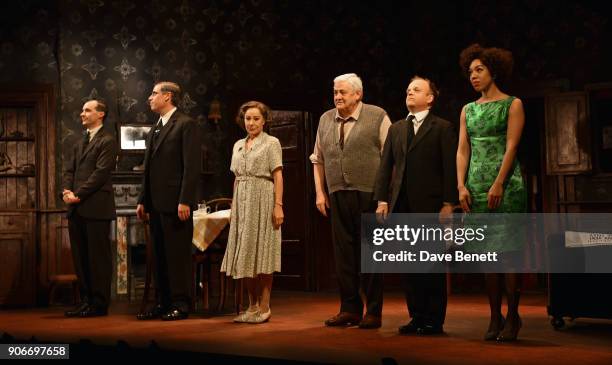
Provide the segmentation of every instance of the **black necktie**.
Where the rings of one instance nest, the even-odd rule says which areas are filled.
[[[88,145],[89,141],[89,138],[90,134],[89,130],[88,130],[83,133],[83,145],[84,147]]]
[[[340,133],[339,142],[340,149],[343,150],[344,144],[345,135],[344,128],[346,121],[345,119],[341,119]]]
[[[417,118],[413,115],[409,115],[406,119],[408,121],[409,127],[409,137],[410,135],[414,136],[415,135],[414,130],[414,120]]]
[[[163,123],[161,118],[160,118],[153,131],[153,143],[155,143],[156,142],[161,130],[163,127]]]

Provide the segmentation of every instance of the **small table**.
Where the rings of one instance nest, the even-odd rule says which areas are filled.
[[[211,213],[207,213],[203,210],[196,210],[193,215],[194,229],[192,243],[200,250],[200,254],[195,256],[201,257],[201,260],[206,260],[201,252],[206,251],[209,247],[227,226],[230,221],[231,208],[226,210],[221,210]],[[219,278],[220,288],[219,301],[217,309],[220,312],[224,306],[226,290],[226,282],[227,278],[220,272]],[[242,283],[240,280],[235,289],[235,302],[237,314],[239,313],[242,300]],[[202,301],[204,308],[208,309],[208,284],[206,280],[201,280],[200,285],[202,288]],[[195,294],[192,300],[192,306],[195,307]],[[198,265],[205,261],[196,261]]]
[[[211,213],[207,213],[203,210],[196,210],[193,214],[193,221],[194,227],[192,243],[201,251],[205,251],[214,241],[217,237],[230,222],[230,217],[231,209],[227,209]]]

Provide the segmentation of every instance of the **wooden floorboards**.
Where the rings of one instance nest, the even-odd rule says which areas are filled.
[[[325,328],[322,321],[338,311],[338,301],[335,293],[274,292],[272,303],[272,317],[269,323],[258,325],[232,323],[233,314],[207,315],[194,313],[188,320],[173,322],[136,320],[134,315],[138,306],[125,303],[114,303],[107,317],[81,319],[63,318],[64,307],[41,308],[0,311],[0,332],[4,333],[4,339],[28,340],[34,337],[35,341],[78,344],[73,352],[88,346],[96,346],[108,350],[108,354],[120,356],[122,347],[142,353],[164,353],[176,357],[198,354],[212,363],[281,363],[289,361],[312,363],[373,364],[536,364],[540,365],[572,363],[581,364],[612,364],[612,322],[607,320],[577,319],[567,330],[555,331],[550,325],[543,294],[524,295],[521,304],[523,323],[519,342],[508,344],[481,341],[488,322],[488,304],[484,295],[450,295],[444,335],[428,337],[402,336],[397,333],[397,327],[409,321],[402,293],[386,293],[382,328],[377,330],[361,330],[357,328]]]

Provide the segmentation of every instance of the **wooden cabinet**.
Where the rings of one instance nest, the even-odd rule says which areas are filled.
[[[37,270],[38,247],[45,247],[48,242],[47,235],[39,234],[39,227],[37,222],[42,221],[47,211],[56,208],[55,163],[55,127],[54,120],[55,108],[52,86],[34,86],[27,88],[11,88],[4,91],[0,87],[0,306],[31,306],[36,304],[38,291],[41,287]],[[41,238],[40,245],[36,241],[37,237]]]
[[[573,92],[554,95],[546,97],[546,150],[547,162],[546,167],[548,175],[572,175],[589,172],[592,168],[591,155],[590,132],[587,114],[586,92]]]
[[[17,306],[35,303],[35,286],[31,284],[35,282],[35,236],[31,228],[35,225],[34,213],[10,213],[0,212],[0,269],[0,306]]]
[[[35,235],[31,233],[35,227],[36,187],[36,164],[35,135],[36,123],[34,119],[34,108],[29,106],[0,107],[0,248],[0,306],[13,306],[34,304],[35,300],[35,263]]]

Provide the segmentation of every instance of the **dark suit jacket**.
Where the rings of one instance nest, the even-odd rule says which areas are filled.
[[[401,202],[400,206],[409,207],[407,212],[420,213],[434,213],[440,210],[444,202],[456,203],[457,199],[456,168],[457,135],[451,123],[434,115],[430,112],[421,125],[415,137],[413,130],[413,125],[404,119],[395,123],[390,127],[384,147],[376,182],[374,199],[389,202],[389,212],[395,212],[402,189],[409,201]],[[402,186],[407,168],[409,173],[406,186]]]
[[[68,208],[68,218],[76,211],[82,217],[92,219],[102,219],[109,220],[114,219],[116,215],[113,189],[111,179],[111,173],[115,168],[117,153],[117,143],[114,137],[105,131],[103,126],[85,148],[82,140],[74,146],[71,159],[64,168],[62,188],[72,190],[81,201],[77,204],[71,204]]]
[[[144,204],[147,211],[154,209],[159,212],[170,213],[176,213],[179,203],[188,205],[193,209],[197,208],[197,193],[201,170],[201,145],[199,129],[197,122],[187,115],[176,110],[168,122],[159,133],[154,144],[152,144],[154,127],[147,137],[147,148],[145,153],[143,186],[139,199],[139,204]]]

